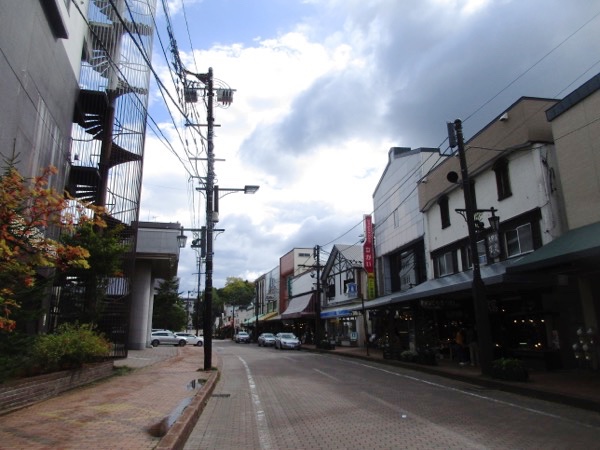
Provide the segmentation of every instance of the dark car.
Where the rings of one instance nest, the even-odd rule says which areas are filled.
[[[250,343],[250,336],[247,332],[241,331],[235,335],[235,339],[234,337],[236,343]]]
[[[258,346],[274,346],[275,344],[275,336],[271,333],[262,333],[258,338]]]

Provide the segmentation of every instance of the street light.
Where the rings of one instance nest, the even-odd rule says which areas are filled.
[[[186,247],[185,246],[187,241],[187,236],[184,235],[184,229],[183,226],[180,230],[180,234],[177,238],[178,247],[181,249]]]
[[[210,370],[212,366],[212,298],[213,276],[213,232],[218,231],[213,227],[219,220],[219,196],[221,192],[244,192],[244,194],[255,194],[260,187],[256,185],[247,185],[243,188],[219,188],[219,186],[213,184],[214,172],[212,165],[214,158],[212,151],[212,133],[209,133],[209,156],[208,154],[209,167],[206,185],[204,187],[196,188],[197,191],[202,191],[206,192],[206,239],[205,262],[206,266],[205,275],[205,287],[204,320],[203,326],[204,334],[204,370]],[[209,123],[213,121],[211,113],[209,114]],[[213,110],[209,105],[209,111]]]

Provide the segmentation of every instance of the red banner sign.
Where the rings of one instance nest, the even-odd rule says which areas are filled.
[[[374,253],[373,236],[373,232],[372,219],[370,215],[364,215],[364,222],[365,240],[363,246],[363,264],[365,269],[368,274],[374,273],[374,260],[375,258]]]

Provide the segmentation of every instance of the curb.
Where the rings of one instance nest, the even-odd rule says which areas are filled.
[[[217,363],[217,369],[211,372],[206,383],[199,393],[194,397],[189,406],[185,408],[181,415],[170,428],[155,448],[155,450],[179,450],[183,449],[185,444],[205,407],[213,392],[220,378],[221,370],[221,363],[219,359]]]

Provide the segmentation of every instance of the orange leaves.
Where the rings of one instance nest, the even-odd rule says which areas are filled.
[[[62,244],[48,237],[50,229],[55,235],[61,230],[69,232],[82,220],[103,226],[104,222],[101,218],[88,219],[86,214],[99,215],[100,210],[90,205],[75,203],[75,214],[68,212],[70,205],[63,195],[48,187],[48,180],[50,176],[57,173],[56,167],[45,168],[41,175],[32,179],[26,179],[13,167],[8,167],[0,177],[0,329],[11,330],[15,327],[14,320],[10,319],[11,312],[18,308],[18,293],[24,287],[29,288],[35,285],[37,269],[44,267],[63,269],[70,268],[88,268],[89,251],[81,247]]]

